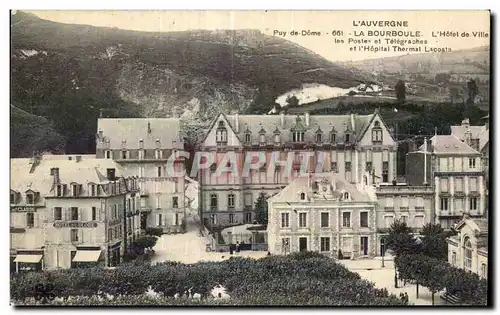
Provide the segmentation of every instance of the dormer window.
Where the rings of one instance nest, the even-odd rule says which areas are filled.
[[[56,196],[59,197],[63,196],[64,194],[64,192],[63,185],[60,184],[56,186]]]
[[[331,132],[330,135],[330,141],[332,144],[336,143],[336,132]]]
[[[140,139],[139,142],[139,148],[143,149],[144,145],[144,143],[143,139]]]
[[[80,185],[76,183],[72,183],[71,186],[71,192],[73,197],[78,197],[80,194]]]
[[[31,205],[35,203],[35,194],[32,192],[27,192],[26,195],[26,204]]]
[[[138,152],[138,159],[140,160],[144,159],[144,149],[139,149]]]
[[[162,151],[160,149],[156,149],[155,152],[155,158],[158,159],[162,159]]]
[[[93,184],[89,184],[89,196],[97,196],[97,188],[96,184],[91,183]]]
[[[316,141],[318,144],[322,143],[322,133],[317,133],[316,136]]]
[[[245,133],[245,141],[246,143],[250,143],[251,141],[251,135],[247,133],[246,135]]]
[[[111,150],[105,150],[105,158],[107,159],[111,159],[112,157]]]
[[[347,192],[343,192],[342,196],[343,198],[343,200],[349,200],[349,193]]]
[[[300,195],[300,199],[303,200],[305,200],[305,193],[301,193]]]
[[[128,151],[126,150],[122,150],[121,153],[121,158],[123,159],[127,159],[128,157]]]
[[[345,143],[349,143],[350,141],[350,135],[351,134],[347,133],[345,135]]]
[[[216,140],[217,144],[227,144],[227,130],[225,126],[223,121],[219,121],[218,126],[216,130]]]
[[[374,123],[374,127],[372,129],[372,142],[375,143],[382,143],[383,139],[382,134],[382,129],[379,121],[377,121]]]

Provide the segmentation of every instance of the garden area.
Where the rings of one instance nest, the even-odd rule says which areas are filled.
[[[404,300],[394,295],[390,295],[385,289],[377,289],[372,284],[333,260],[316,253],[303,252],[284,256],[268,256],[260,259],[234,258],[219,262],[202,262],[194,264],[185,264],[174,262],[165,262],[154,265],[138,262],[123,264],[114,269],[94,268],[82,270],[74,269],[24,273],[11,276],[11,301],[17,305],[174,305],[298,305],[362,306],[377,305],[390,306],[407,305]],[[223,288],[223,293],[213,294],[216,287]]]

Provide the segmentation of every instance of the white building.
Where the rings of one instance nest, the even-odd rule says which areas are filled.
[[[337,258],[339,249],[344,257],[354,258],[375,256],[377,252],[376,227],[376,201],[373,187],[362,184],[352,184],[340,176],[333,174],[327,177],[318,178],[311,175],[297,178],[279,193],[268,200],[268,210],[269,220],[267,229],[269,251],[274,254],[284,254],[301,251],[316,251]]]
[[[166,232],[180,232],[182,221],[185,215],[184,190],[184,175],[185,166],[183,157],[173,158],[176,152],[184,149],[183,139],[180,132],[180,119],[168,118],[122,118],[118,119],[100,118],[98,122],[98,131],[96,137],[96,157],[102,159],[111,159],[115,161],[121,166],[124,176],[138,176],[141,194],[141,225],[143,229],[147,227],[160,227]],[[170,169],[169,158],[174,162],[174,169]],[[174,174],[174,171],[180,175]]]
[[[455,228],[458,232],[458,235],[448,238],[448,260],[451,265],[460,268],[476,273],[484,278],[488,278],[488,221],[485,219],[471,219],[466,215],[462,220],[458,222]]]

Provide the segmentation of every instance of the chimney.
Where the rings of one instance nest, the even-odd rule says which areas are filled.
[[[467,130],[465,132],[465,142],[470,146],[471,146],[472,134],[470,128],[469,130],[467,125]]]
[[[148,123],[148,131],[147,129],[149,135],[150,133],[151,135],[151,125],[149,121]]]
[[[306,127],[309,127],[310,120],[310,116],[308,112],[306,112],[305,115],[305,121]]]
[[[80,162],[82,160],[82,156],[76,156],[75,159],[76,157],[76,162]]]
[[[238,133],[239,133],[239,115],[237,112],[235,115],[235,132]]]
[[[428,145],[427,138],[424,138],[424,178],[423,185],[426,186],[427,184],[427,155]]]
[[[54,184],[59,184],[60,182],[59,172],[59,168],[51,168],[50,173],[53,176],[54,180]]]
[[[285,128],[285,115],[283,111],[280,112],[281,127],[282,129]]]
[[[107,171],[107,179],[110,181],[114,181],[116,179],[115,174],[115,168],[108,168]]]

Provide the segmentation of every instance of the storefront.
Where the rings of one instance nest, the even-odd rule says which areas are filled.
[[[109,258],[108,265],[110,267],[114,267],[120,264],[120,257],[121,241],[109,246],[108,249],[108,260]]]
[[[15,272],[30,271],[39,271],[43,269],[43,257],[44,253],[43,248],[39,250],[18,250],[16,255],[13,261],[15,264]]]

